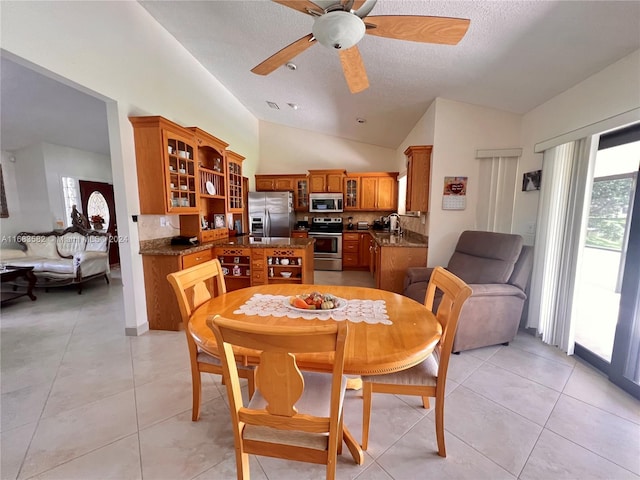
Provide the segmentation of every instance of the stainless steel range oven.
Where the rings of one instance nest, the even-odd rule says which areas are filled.
[[[314,268],[318,270],[342,270],[342,237],[343,223],[342,218],[320,217],[314,217],[310,226],[309,236],[315,238],[314,249]]]

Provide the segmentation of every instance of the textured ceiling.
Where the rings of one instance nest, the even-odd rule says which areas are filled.
[[[523,114],[640,47],[640,1],[435,1],[379,0],[370,15],[400,14],[446,16],[471,19],[470,29],[457,46],[412,43],[366,35],[358,45],[368,72],[370,88],[358,94],[349,93],[336,52],[316,44],[294,59],[298,68],[295,72],[282,67],[266,77],[253,74],[249,70],[280,49],[310,32],[314,18],[270,1],[144,1],[140,4],[240,100],[254,115],[263,120],[396,149],[436,96]],[[36,142],[50,142],[108,155],[109,147],[104,103],[63,84],[2,58],[1,73],[1,138],[3,150],[15,150]],[[270,110],[265,101],[277,102],[281,110]],[[301,107],[294,112],[286,103],[296,103]],[[368,119],[364,125],[356,122],[357,116]]]
[[[640,47],[640,1],[433,1],[379,0],[370,15],[424,15],[466,18],[471,20],[468,32],[457,46],[425,44],[365,35],[358,45],[368,73],[370,88],[359,94],[351,94],[345,82],[337,53],[316,43],[292,61],[299,67],[293,72],[282,66],[267,77],[250,73],[252,68],[288,44],[311,32],[313,17],[275,3],[266,1],[141,1],[142,6],[237,97],[259,119],[392,148],[397,147],[437,96],[523,114]],[[281,110],[270,110],[265,101],[277,102]],[[366,118],[366,125],[357,124],[356,117]],[[300,108],[294,112],[287,103],[299,104]]]

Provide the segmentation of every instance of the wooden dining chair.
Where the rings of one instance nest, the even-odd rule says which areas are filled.
[[[442,267],[436,267],[431,276],[427,289],[424,303],[427,308],[432,309],[436,289],[442,290],[443,296],[435,316],[442,327],[442,335],[433,353],[421,363],[404,371],[383,375],[363,376],[363,410],[362,449],[367,450],[371,411],[372,393],[385,393],[422,396],[423,408],[429,408],[429,397],[435,397],[436,433],[439,456],[446,457],[444,430],[444,407],[446,376],[459,316],[463,305],[472,292],[471,288],[462,280]]]
[[[335,479],[337,454],[341,450],[343,426],[342,418],[346,379],[343,374],[345,342],[347,335],[347,322],[328,322],[322,325],[296,326],[273,326],[265,324],[250,324],[217,316],[206,320],[220,346],[234,432],[238,480],[249,479],[249,454],[259,455],[326,465],[326,479]],[[262,351],[256,373],[256,390],[247,407],[243,406],[237,370],[232,349],[234,345]],[[333,352],[333,373],[301,372],[297,366],[295,353]]]
[[[201,372],[223,375],[222,363],[219,359],[199,349],[189,332],[188,323],[192,312],[208,300],[218,295],[226,294],[226,286],[219,259],[215,259],[168,275],[167,279],[172,286],[176,296],[185,330],[189,353],[192,377],[193,402],[192,407],[192,421],[198,421],[201,399]],[[250,398],[254,392],[254,383],[255,367],[240,365],[238,369],[240,377],[245,378],[248,383],[248,391]]]

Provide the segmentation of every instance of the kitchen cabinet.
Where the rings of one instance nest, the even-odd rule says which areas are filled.
[[[294,191],[294,183],[297,177],[290,175],[255,175],[255,181],[256,191]]]
[[[193,132],[159,116],[129,117],[134,129],[134,134],[140,209],[140,214],[169,214],[198,213],[199,206],[197,174],[197,166],[195,158],[196,144]]]
[[[168,274],[203,263],[213,258],[212,249],[204,249],[198,252],[182,255],[142,255],[147,314],[150,330],[179,330],[183,328],[182,320],[173,289],[166,278]]]
[[[309,170],[309,193],[343,193],[343,180],[346,174],[346,170],[334,169],[330,170]]]
[[[343,269],[368,269],[370,264],[370,253],[369,249],[371,236],[368,232],[343,232]]]
[[[225,155],[228,144],[195,126],[188,129],[194,132],[197,147],[196,152],[198,179],[199,215],[186,215],[180,216],[180,230],[182,235],[191,236],[198,236],[200,242],[204,243],[228,237],[228,230],[226,226],[216,229],[214,221],[216,215],[223,215],[226,219],[227,209],[226,199],[227,183],[227,177]]]
[[[240,247],[231,246],[227,247],[217,247],[214,253],[221,264],[225,280],[227,291],[231,291],[251,286],[252,272],[252,249],[245,247]]]
[[[272,283],[314,283],[313,267],[313,243],[303,248],[277,248],[217,247],[214,253],[220,261],[223,268],[227,290],[230,291],[251,286]]]
[[[376,282],[376,288],[390,291],[401,294],[404,289],[404,280],[408,267],[422,267],[426,266],[427,258],[427,247],[404,247],[382,246],[373,240],[372,245],[371,259],[373,263],[370,267]]]
[[[389,172],[387,173],[373,173],[360,176],[360,183],[361,193],[360,198],[360,210],[379,211],[397,211],[397,172]]]
[[[299,176],[294,179],[294,211],[308,211],[309,205],[309,195],[308,178],[305,176]]]
[[[291,232],[291,238],[308,238],[309,234],[308,235],[308,231],[304,230],[298,231],[296,231],[295,230]]]
[[[406,212],[429,212],[430,173],[432,146],[411,146],[406,149],[404,153],[407,159],[407,176],[406,199]]]
[[[359,175],[348,174],[344,179],[344,184],[343,188],[344,192],[344,211],[360,210],[360,182],[361,180]]]
[[[235,213],[243,213],[243,189],[242,162],[246,158],[230,150],[226,150],[227,170],[227,175],[228,193],[227,197],[228,207],[228,212]]]

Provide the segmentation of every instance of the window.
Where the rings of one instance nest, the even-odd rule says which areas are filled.
[[[65,220],[65,226],[68,227],[72,225],[71,214],[73,205],[80,207],[78,203],[78,199],[79,197],[78,193],[77,180],[71,177],[62,177],[63,194],[64,198],[65,208],[66,213]]]

